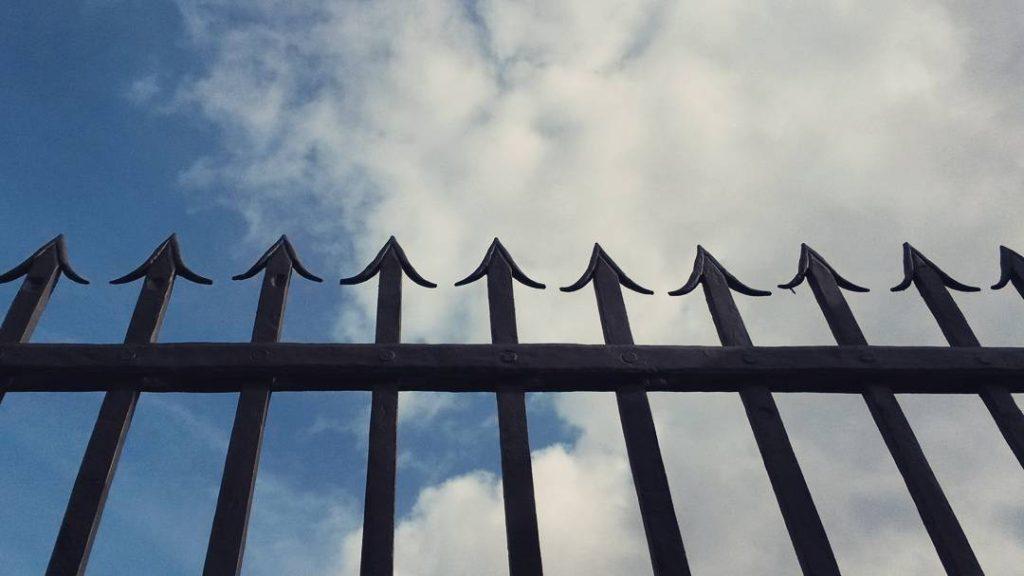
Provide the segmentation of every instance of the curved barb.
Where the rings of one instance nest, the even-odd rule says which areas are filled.
[[[944,285],[948,288],[964,292],[975,292],[980,291],[980,288],[964,284],[954,279],[939,268],[910,244],[908,241],[903,244],[903,254],[904,278],[901,283],[890,289],[894,292],[906,290],[912,283],[917,273],[918,267],[929,267],[940,277]]]
[[[725,269],[711,254],[700,245],[698,245],[693,270],[687,282],[680,288],[667,293],[672,296],[684,295],[692,291],[703,282],[706,268],[710,266],[716,268],[723,276],[730,289],[749,296],[769,296],[772,292],[751,288],[743,283]]]
[[[266,251],[263,255],[250,269],[243,273],[232,277],[235,281],[251,278],[261,271],[267,264],[273,255],[280,250],[285,250],[294,270],[303,277],[314,282],[322,282],[321,278],[309,272],[301,262],[286,235],[282,235],[279,240]]]
[[[128,283],[146,276],[156,261],[168,252],[173,264],[173,270],[175,274],[195,283],[206,285],[211,285],[213,281],[194,272],[184,263],[180,253],[180,248],[175,234],[171,234],[165,241],[161,243],[151,255],[139,266],[131,272],[109,282],[115,285]]]
[[[1000,246],[1000,261],[1001,273],[1000,278],[996,284],[991,287],[995,291],[1003,288],[1015,278],[1019,281],[1024,280],[1024,276],[1021,271],[1024,270],[1024,258],[1018,253],[1005,246]]]
[[[612,259],[608,255],[598,243],[595,243],[591,258],[587,268],[583,274],[576,282],[569,286],[560,288],[561,292],[573,292],[578,290],[587,285],[592,279],[598,266],[602,261],[610,267],[616,274],[620,283],[627,288],[639,293],[652,296],[654,292],[638,284],[626,275]]]
[[[404,273],[415,283],[426,288],[436,288],[436,284],[425,279],[416,271],[408,260],[404,251],[394,236],[391,236],[372,261],[365,269],[355,276],[341,279],[339,283],[343,285],[352,285],[362,283],[374,277],[379,271],[385,257],[391,252],[396,256]]]
[[[69,262],[68,258],[63,234],[60,234],[39,248],[29,257],[20,264],[7,272],[0,275],[0,284],[9,282],[27,274],[35,261],[51,248],[55,249],[59,268],[61,272],[71,280],[77,283],[86,285],[90,282],[78,274],[73,270]]]
[[[527,286],[538,289],[544,289],[545,285],[535,281],[528,277],[517,265],[507,250],[500,242],[498,238],[495,237],[488,250],[479,266],[469,275],[465,278],[455,283],[455,286],[463,286],[471,283],[485,276],[488,272],[495,256],[501,258],[508,264],[512,277]]]
[[[855,284],[844,278],[816,251],[810,247],[805,243],[801,243],[801,253],[797,272],[793,279],[786,283],[777,285],[779,288],[792,290],[801,284],[808,274],[812,260],[824,267],[833,277],[837,285],[844,289],[856,292],[869,292],[869,289]]]

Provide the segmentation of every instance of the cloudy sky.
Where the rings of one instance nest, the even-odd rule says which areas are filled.
[[[295,278],[283,338],[293,341],[370,341],[375,287],[339,287],[333,280],[356,273],[394,233],[421,274],[441,285],[432,292],[407,283],[403,338],[420,342],[487,342],[485,287],[450,285],[475,267],[492,237],[499,236],[528,274],[550,286],[546,291],[516,288],[522,341],[601,342],[593,296],[557,292],[583,271],[595,240],[655,296],[626,295],[636,341],[645,344],[717,344],[702,297],[668,297],[686,278],[699,242],[744,282],[765,289],[790,278],[802,241],[813,245],[849,278],[874,290],[849,297],[871,343],[944,344],[916,292],[889,293],[902,276],[900,244],[909,240],[957,279],[986,288],[998,278],[997,246],[1024,247],[1024,12],[1020,0],[973,3],[913,0],[538,1],[124,0],[7,0],[0,10],[0,268],[10,267],[58,232],[66,232],[73,264],[93,285],[61,284],[36,334],[36,341],[115,342],[122,338],[138,288],[105,285],[136,265],[170,232],[178,231],[187,263],[217,281],[211,288],[178,283],[161,340],[248,340],[259,282],[230,282],[282,233],[289,234],[310,270],[332,280],[320,286]],[[355,574],[358,567],[369,394],[360,393],[281,394],[273,396],[244,567],[245,574]],[[151,395],[140,403],[93,551],[89,574],[194,574],[200,572],[236,396]],[[495,407],[489,395],[402,394],[400,410],[396,573],[407,576],[506,574]],[[650,398],[693,574],[796,574],[798,565],[737,396],[655,394]],[[651,573],[613,398],[606,394],[532,394],[528,401],[543,558],[548,575]],[[942,568],[899,475],[859,396],[779,395],[777,401],[844,574],[931,576]],[[8,574],[39,574],[45,566],[101,395],[20,394],[6,397],[0,415],[0,563]],[[977,397],[916,397],[900,399],[987,574],[1017,575],[1024,560],[1024,475]],[[756,344],[829,344],[832,340],[807,288],[738,302]],[[1024,303],[1015,292],[957,295],[983,345],[1024,343]],[[0,306],[7,306],[18,286],[0,286]]]

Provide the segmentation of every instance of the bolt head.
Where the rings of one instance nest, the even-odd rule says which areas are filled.
[[[510,351],[505,351],[500,354],[500,360],[505,363],[516,363],[518,360],[518,353]]]
[[[379,359],[384,362],[389,362],[395,360],[396,356],[395,352],[391,350],[381,350],[378,355]]]
[[[637,362],[639,358],[635,352],[629,351],[631,352],[626,352],[622,353],[620,357],[623,362],[628,364],[632,364]]]

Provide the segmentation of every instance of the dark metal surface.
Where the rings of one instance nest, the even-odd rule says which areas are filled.
[[[365,492],[360,574],[364,576],[390,576],[394,569],[394,531],[397,436],[398,390],[392,386],[376,386],[372,390],[367,471]],[[368,281],[379,273],[375,341],[379,344],[396,344],[400,342],[401,327],[402,277],[403,272],[419,285],[431,288],[437,286],[426,280],[412,267],[396,239],[392,236],[369,265],[359,275],[339,281],[343,286]],[[379,356],[380,361],[387,362],[393,357],[393,353],[382,351]]]
[[[239,398],[229,444],[204,566],[204,576],[223,576],[239,574],[241,570],[252,497],[260,456],[266,417],[269,406],[272,379],[261,379],[242,389]],[[292,270],[311,280],[321,281],[300,265],[293,249],[286,236],[282,236],[249,271],[234,278],[238,280],[250,278],[263,269],[264,273],[251,341],[256,343],[276,342],[280,335]]]
[[[945,569],[950,576],[983,574],[975,555],[891,388],[882,385],[865,383],[864,397],[870,412],[904,480]],[[824,259],[807,245],[802,245],[800,270],[791,282],[779,287],[792,289],[806,278],[836,340],[841,345],[867,345],[866,340],[840,288],[861,292],[868,291],[840,277]]]
[[[139,394],[138,390],[127,388],[106,392],[75,482],[51,556],[46,573],[51,576],[84,574],[93,541],[99,526],[105,503],[137,402]],[[198,283],[207,284],[212,282],[192,272],[185,267],[180,256],[176,238],[172,235],[156,249],[143,265],[128,275],[112,282],[121,283],[140,278],[145,278],[125,339],[128,344],[146,344],[155,342],[172,292],[175,277],[179,275]]]
[[[828,539],[772,395],[763,380],[752,379],[739,393],[802,570],[806,576],[831,575],[839,576],[840,572]],[[689,281],[673,294],[686,294],[702,284],[709,310],[723,346],[752,346],[751,340],[732,296],[731,289],[753,296],[768,296],[768,292],[747,287],[726,271],[710,253],[698,245],[696,260]]]
[[[45,244],[20,264],[7,272],[0,275],[0,284],[12,281],[22,276],[26,276],[10,307],[0,327],[0,344],[28,342],[45,308],[62,272],[72,281],[82,284],[88,284],[87,280],[75,273],[68,262],[63,235],[59,235]],[[0,403],[3,399],[4,391],[0,389]]]
[[[525,394],[522,390],[497,391],[497,402],[505,518],[510,576],[542,575],[542,565],[526,411]],[[513,278],[530,287],[543,289],[544,285],[530,279],[518,267],[496,237],[479,267],[469,276],[455,285],[465,285],[487,275],[489,314],[492,342],[496,344],[513,344],[518,342],[513,286]],[[509,363],[515,363],[517,359],[513,353],[506,356]]]
[[[1013,392],[1024,392],[1024,348],[963,349],[928,347],[851,346],[738,347],[541,344],[494,345],[472,344],[237,344],[186,344],[122,345],[34,344],[0,345],[0,376],[13,378],[5,385],[9,391],[88,391],[130,388],[153,392],[237,392],[270,380],[274,391],[335,390],[371,390],[380,385],[397,390],[490,392],[513,389],[529,391],[612,391],[625,383],[651,391],[698,392],[737,392],[752,379],[761,379],[774,392],[862,393],[865,380],[892,388],[895,393],[975,394],[988,383],[998,383]],[[508,354],[515,354],[516,363],[507,362]]]
[[[621,386],[615,392],[628,456],[655,576],[686,575],[690,573],[647,395],[639,381]],[[627,277],[599,245],[595,244],[591,260],[586,272],[576,283],[561,290],[568,292],[578,290],[593,280],[598,309],[605,341],[609,344],[632,345],[633,340],[623,299],[620,284],[640,293],[653,294]],[[634,361],[632,356],[622,356],[623,360]]]
[[[955,347],[977,348],[981,345],[947,289],[971,292],[980,289],[959,283],[942,271],[909,244],[904,243],[904,257],[905,279],[893,291],[905,290],[911,282],[915,285],[935,319],[949,344]],[[1020,464],[1024,467],[1024,416],[1007,387],[996,383],[987,383],[981,387],[980,396],[993,417],[998,427]]]

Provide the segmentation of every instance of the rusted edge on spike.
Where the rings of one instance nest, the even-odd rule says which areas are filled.
[[[284,249],[289,257],[293,268],[298,274],[307,279],[316,282],[322,282],[321,278],[309,272],[301,262],[286,235],[282,235],[279,240],[272,245],[250,269],[243,273],[232,277],[233,280],[243,280],[251,278],[261,271],[273,255],[279,250]]]
[[[416,271],[408,260],[404,251],[394,236],[391,236],[375,257],[365,269],[355,276],[344,278],[338,282],[342,285],[353,285],[362,283],[374,277],[379,271],[383,260],[389,251],[393,251],[398,260],[403,271],[412,281],[421,286],[428,288],[436,288],[436,284],[425,279]]]
[[[1020,254],[1005,246],[1000,246],[1000,263],[1001,273],[999,281],[991,287],[994,291],[1001,289],[1011,282],[1015,278],[1022,279],[1021,271],[1024,264],[1024,258]]]
[[[569,286],[560,288],[561,292],[573,292],[578,290],[587,285],[592,279],[599,263],[603,261],[615,272],[620,283],[627,288],[639,293],[652,296],[654,292],[638,284],[626,275],[602,248],[599,243],[595,243],[591,258],[587,268],[583,274],[576,282]]]
[[[63,234],[60,234],[39,248],[29,257],[17,266],[5,273],[0,275],[0,284],[9,282],[27,274],[33,263],[38,258],[51,247],[55,248],[60,271],[71,280],[77,283],[86,285],[90,282],[75,272],[69,263]]]
[[[913,282],[918,266],[927,266],[934,270],[947,288],[964,292],[975,292],[980,291],[980,288],[964,284],[952,278],[938,267],[908,242],[903,243],[903,256],[904,278],[901,283],[890,289],[894,292],[906,290]]]
[[[854,292],[869,292],[869,289],[855,284],[846,279],[837,272],[818,252],[814,250],[805,243],[801,243],[801,253],[797,272],[793,279],[786,283],[777,286],[782,289],[788,289],[792,291],[803,282],[809,272],[811,261],[814,260],[824,267],[832,275],[838,286],[847,290]]]
[[[723,267],[711,254],[700,245],[697,245],[697,253],[692,272],[686,283],[678,289],[667,293],[672,296],[684,295],[692,291],[703,282],[703,278],[706,266],[713,266],[723,275],[729,288],[737,292],[750,296],[770,296],[771,292],[750,287],[740,281]]]
[[[110,281],[110,283],[116,285],[128,283],[146,276],[150,267],[169,249],[176,275],[198,284],[211,285],[213,281],[194,272],[183,261],[176,235],[172,233],[165,241],[160,244],[144,262],[130,273]]]
[[[496,255],[504,259],[509,266],[512,277],[527,286],[538,289],[543,289],[547,287],[543,284],[535,281],[528,277],[518,266],[512,258],[510,254],[500,242],[498,238],[494,238],[483,259],[479,266],[467,277],[455,283],[457,287],[469,284],[479,279],[487,274],[493,259]]]

